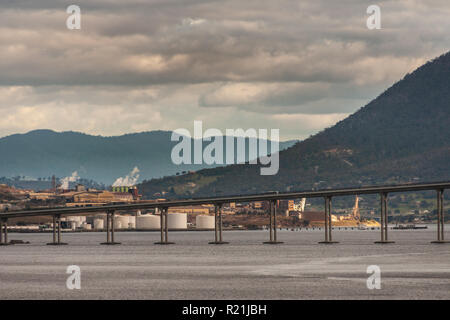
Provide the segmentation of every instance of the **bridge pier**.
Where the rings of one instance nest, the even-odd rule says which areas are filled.
[[[332,238],[332,212],[331,208],[332,198],[331,196],[324,197],[325,201],[325,213],[324,222],[325,236],[325,240],[318,243],[323,244],[331,244],[338,243],[337,241],[333,241]]]
[[[436,243],[440,244],[443,243],[449,243],[449,241],[445,241],[444,236],[444,209],[443,211],[444,203],[444,190],[442,189],[438,189],[437,192],[437,240],[435,241],[430,242],[432,243]]]
[[[277,223],[276,219],[277,213],[277,200],[270,200],[270,212],[269,217],[270,223],[269,221],[270,235],[270,241],[264,242],[262,243],[267,244],[280,244],[284,242],[278,241],[277,240]]]
[[[46,244],[49,245],[67,245],[67,243],[65,243],[61,242],[61,216],[59,215],[53,215],[53,237],[52,242]]]
[[[223,241],[222,232],[222,210],[223,204],[215,204],[214,212],[215,216],[215,230],[214,228],[215,235],[215,239],[213,242],[209,242],[209,244],[225,244],[229,243]]]
[[[109,211],[107,212],[106,221],[106,231],[107,241],[100,244],[103,245],[118,245],[122,243],[118,242],[115,242],[115,225],[114,227],[115,212],[113,211]]]
[[[389,241],[388,238],[388,223],[387,204],[387,200],[388,196],[387,193],[383,192],[381,193],[380,194],[380,207],[381,211],[380,220],[380,225],[381,237],[380,241],[377,241],[374,243],[379,244],[383,244],[396,243],[393,241]]]
[[[160,210],[160,225],[161,241],[159,242],[155,242],[155,244],[163,245],[174,244],[174,242],[169,242],[168,239],[168,209],[169,208],[165,207]]]
[[[2,246],[9,245],[8,240],[7,221],[7,219],[0,219],[0,246]]]

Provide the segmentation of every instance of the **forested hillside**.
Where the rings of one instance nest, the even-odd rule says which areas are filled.
[[[141,189],[147,197],[151,197],[156,193],[163,191],[169,192],[169,197],[184,197],[222,195],[252,193],[278,190],[279,191],[334,187],[369,185],[391,183],[450,180],[450,53],[447,53],[422,66],[392,86],[375,99],[352,115],[333,126],[307,139],[280,153],[280,170],[276,176],[261,176],[258,165],[236,165],[199,171],[193,174],[146,181],[141,185]]]

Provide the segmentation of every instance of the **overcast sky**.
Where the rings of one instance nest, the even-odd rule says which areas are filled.
[[[0,8],[0,136],[46,128],[61,131],[73,130],[92,134],[109,135],[155,130],[192,129],[194,120],[203,120],[203,128],[279,128],[281,139],[302,139],[332,125],[357,110],[405,75],[432,58],[450,50],[450,0],[397,0],[393,1],[333,0],[288,1],[284,0],[69,0],[1,0]],[[67,30],[66,25],[66,7],[75,3],[81,7],[81,30]],[[381,7],[381,30],[370,30],[366,27],[367,7],[374,3]]]

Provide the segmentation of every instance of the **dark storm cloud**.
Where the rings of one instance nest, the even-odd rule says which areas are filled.
[[[140,119],[152,117],[152,125],[170,128],[186,125],[186,116],[207,117],[204,107],[215,108],[224,120],[209,119],[218,128],[231,120],[224,116],[232,114],[244,125],[252,125],[240,116],[245,110],[263,124],[287,122],[285,115],[298,115],[297,121],[315,121],[317,125],[308,127],[313,130],[351,113],[408,72],[450,48],[450,6],[448,0],[377,1],[382,11],[382,30],[366,29],[366,8],[372,2],[363,0],[317,1],[229,0],[214,1],[192,0],[76,0],[82,11],[82,30],[67,30],[65,24],[68,14],[64,11],[73,1],[51,0],[15,0],[0,2],[0,84],[3,88],[2,107],[13,110],[8,121],[1,124],[0,133],[13,131],[23,125],[24,129],[57,124],[61,128],[73,128],[110,133],[146,129]],[[116,110],[118,114],[133,110],[120,125],[104,123],[94,117],[107,110]],[[60,122],[53,115],[56,110],[65,110],[74,115],[91,113],[91,120],[75,120],[73,116]],[[328,115],[327,121],[300,115]],[[17,120],[30,117],[20,124]]]
[[[1,40],[6,49],[2,56],[0,85],[49,85],[53,84],[84,85],[106,84],[115,85],[140,85],[164,83],[196,83],[220,81],[262,82],[343,82],[352,82],[355,73],[361,73],[358,62],[367,57],[394,55],[411,58],[421,57],[421,52],[417,53],[409,49],[420,39],[423,44],[443,47],[446,42],[440,45],[433,43],[439,37],[435,35],[429,40],[421,36],[434,34],[435,28],[424,26],[430,17],[414,22],[421,27],[421,33],[407,37],[401,32],[396,32],[399,23],[377,33],[365,29],[365,1],[346,1],[340,2],[318,1],[305,3],[294,1],[160,1],[79,1],[82,11],[82,31],[68,31],[65,27],[67,1],[18,1],[3,3],[0,25],[5,34]],[[386,9],[382,14],[388,26],[390,12]],[[441,37],[448,41],[449,36],[442,30]],[[412,23],[408,16],[405,23]]]

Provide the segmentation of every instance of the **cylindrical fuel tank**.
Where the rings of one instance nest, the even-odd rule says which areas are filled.
[[[214,229],[215,227],[215,220],[214,216],[204,215],[197,215],[196,218],[196,228],[199,229]]]
[[[168,228],[171,229],[187,229],[187,214],[183,213],[170,213],[172,214],[168,214]]]
[[[104,218],[96,218],[98,219],[94,219],[94,229],[104,229],[105,223],[103,219]]]
[[[141,215],[136,218],[136,229],[159,229],[160,227],[160,216],[156,215]]]

